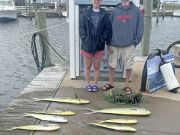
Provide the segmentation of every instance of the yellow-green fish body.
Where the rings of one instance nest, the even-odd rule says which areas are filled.
[[[21,130],[36,131],[52,131],[57,130],[61,127],[59,125],[55,124],[47,124],[45,125],[28,125],[24,126],[14,127],[11,129],[9,130],[13,130],[17,129]]]
[[[51,115],[64,116],[71,116],[77,114],[75,112],[69,111],[61,111],[57,112],[34,112],[37,114],[44,114]]]
[[[46,115],[42,114],[30,113],[26,113],[25,116],[30,116],[41,120],[54,122],[65,123],[69,121],[65,118],[60,116]]]
[[[111,108],[98,110],[94,110],[86,108],[84,108],[93,112],[87,113],[86,114],[98,113],[111,114],[127,115],[136,115],[134,116],[145,115],[143,116],[147,115],[150,115],[151,113],[150,111],[144,108]]]
[[[90,125],[92,125],[105,128],[119,131],[123,131],[126,132],[124,131],[129,132],[133,132],[138,131],[136,129],[128,126],[124,126],[114,125],[107,124],[95,123],[90,123]]]
[[[43,101],[56,102],[63,103],[76,104],[86,104],[90,103],[90,101],[86,99],[80,99],[76,98],[78,99],[64,98],[46,98],[44,99],[36,99],[36,101]]]
[[[108,120],[101,121],[98,123],[110,123],[123,124],[133,124],[138,123],[138,121],[134,119],[110,119]]]

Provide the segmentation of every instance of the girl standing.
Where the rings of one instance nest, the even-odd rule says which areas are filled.
[[[80,19],[80,35],[82,43],[81,46],[81,54],[83,57],[85,69],[84,73],[85,75],[85,79],[87,84],[85,89],[89,92],[96,92],[98,91],[98,87],[97,84],[99,79],[100,71],[101,60],[104,54],[105,42],[107,43],[105,44],[109,44],[110,39],[109,32],[111,32],[111,27],[110,20],[108,14],[105,10],[100,8],[100,6],[101,0],[92,0],[92,6],[84,10]],[[91,83],[90,76],[90,70],[92,65],[93,65],[94,71],[94,78],[92,82]]]

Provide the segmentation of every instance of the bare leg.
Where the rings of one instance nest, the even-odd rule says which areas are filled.
[[[126,77],[124,86],[127,87],[129,87],[129,84],[132,72],[132,69],[126,69]]]
[[[94,58],[93,66],[94,68],[94,84],[97,85],[99,79],[100,73],[100,72],[101,58]]]
[[[114,78],[115,68],[112,68],[110,65],[109,67],[109,84],[113,85],[114,81]]]
[[[83,56],[84,61],[85,71],[84,70],[85,77],[87,84],[90,84],[90,71],[92,64],[92,58],[84,57]]]

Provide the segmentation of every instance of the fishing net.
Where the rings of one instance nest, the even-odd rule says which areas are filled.
[[[136,104],[141,102],[142,98],[142,93],[139,92],[135,93],[137,92],[127,93],[125,90],[117,88],[112,88],[114,89],[109,90],[111,91],[105,92],[105,99],[110,102],[118,104]]]

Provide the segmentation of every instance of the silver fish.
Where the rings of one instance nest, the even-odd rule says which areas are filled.
[[[60,116],[48,115],[41,114],[31,113],[27,113],[23,116],[30,116],[41,120],[54,122],[65,123],[69,121],[65,118]]]

